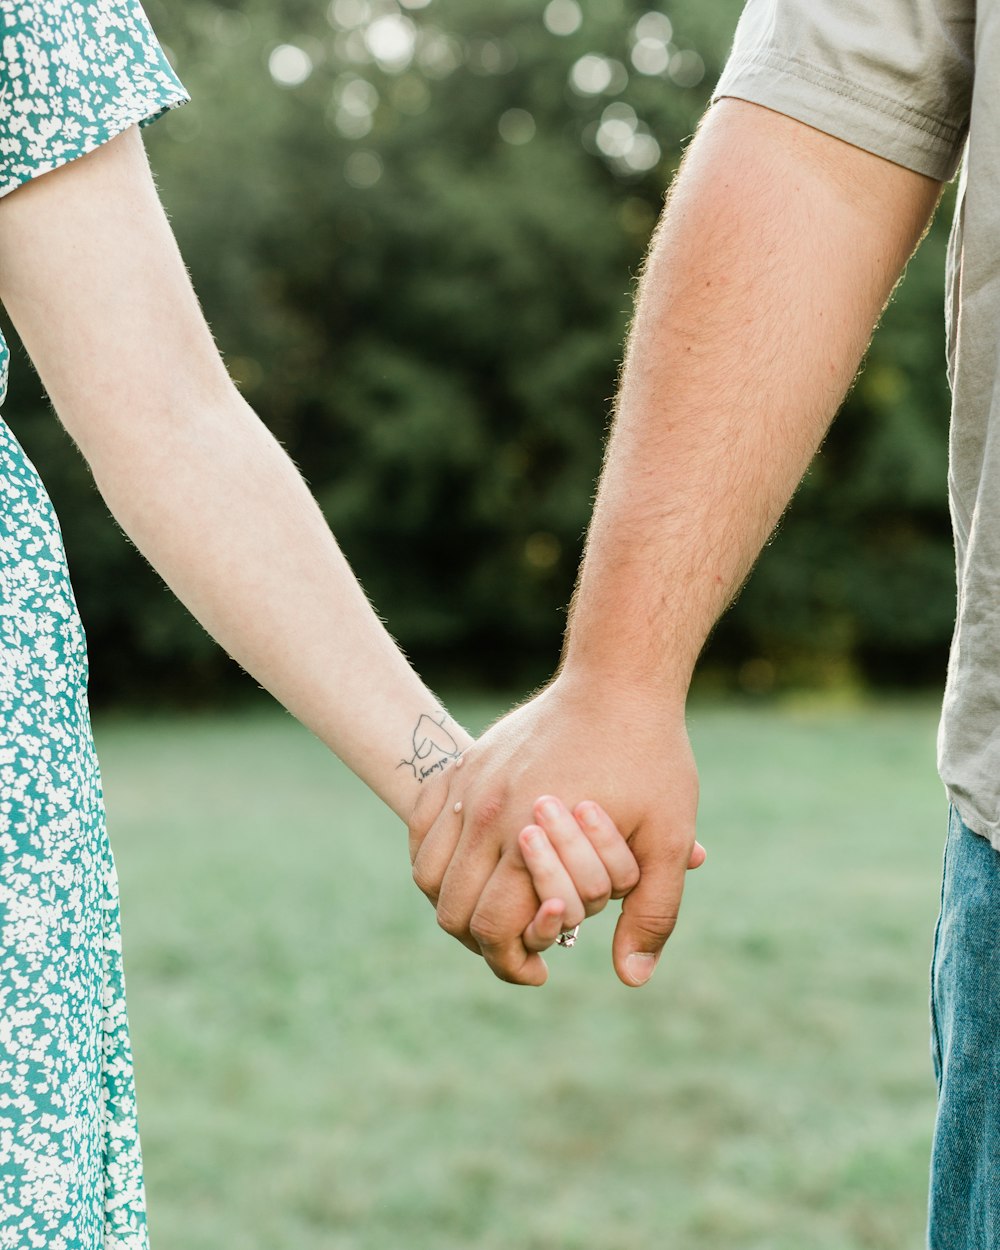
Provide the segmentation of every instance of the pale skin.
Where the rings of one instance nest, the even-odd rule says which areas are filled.
[[[657,229],[642,278],[596,504],[557,676],[537,697],[501,720],[469,750],[463,770],[447,774],[421,795],[410,829],[414,874],[448,932],[480,948],[497,976],[513,982],[531,981],[536,957],[520,937],[530,917],[518,904],[520,831],[541,784],[573,804],[585,795],[599,802],[629,840],[642,876],[624,900],[612,947],[616,972],[627,986],[646,984],[676,923],[695,829],[699,782],[684,717],[695,662],[715,621],[735,596],[793,493],[850,385],[886,301],[933,215],[942,185],[760,106],[726,98],[711,107],[691,144]]]
[[[405,821],[422,791],[433,788],[446,767],[458,776],[472,737],[450,719],[413,670],[373,611],[295,466],[253,412],[229,377],[198,303],[155,187],[138,130],[133,126],[91,153],[31,181],[0,200],[0,298],[19,332],[58,415],[87,460],[107,505],[130,538],[202,624],[251,675],[335,752]],[[636,861],[620,833],[596,804],[577,801],[573,813],[540,786],[523,819],[512,900],[525,918],[518,935],[537,985],[546,979],[540,953],[568,929],[636,885]]]

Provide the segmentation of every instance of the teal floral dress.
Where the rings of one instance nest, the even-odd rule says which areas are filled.
[[[143,1178],[123,974],[117,874],[105,827],[101,782],[90,729],[85,639],[68,576],[59,525],[38,475],[6,425],[0,420],[0,1250],[144,1250],[148,1246]],[[0,196],[84,154],[136,123],[144,126],[189,98],[167,61],[140,6],[130,0],[0,0]],[[10,352],[0,336],[0,402],[5,394]]]

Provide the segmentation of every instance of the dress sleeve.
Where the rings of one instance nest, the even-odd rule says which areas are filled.
[[[168,110],[191,99],[172,69],[138,0],[0,0],[0,197],[30,179],[50,171],[100,146],[133,124],[147,126]]]
[[[734,46],[712,99],[730,96],[761,104],[920,173],[945,181],[953,177],[960,159],[968,127],[972,91],[976,0],[799,0],[748,0],[736,32]]]

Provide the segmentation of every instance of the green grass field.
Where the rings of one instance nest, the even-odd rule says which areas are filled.
[[[507,987],[436,927],[431,909],[410,883],[404,828],[315,741],[281,713],[97,722],[121,890],[126,968],[154,1250],[636,1250],[911,1250],[922,1243],[927,1159],[934,1104],[926,1025],[927,974],[947,807],[933,768],[936,706],[929,701],[847,706],[802,700],[770,708],[703,704],[690,717],[704,790],[700,828],[710,861],[689,879],[682,922],[650,987],[637,993],[619,985],[609,965],[613,907],[587,924],[576,949],[550,955],[551,979],[541,992]],[[456,713],[475,729],[495,714],[489,705],[457,702]]]

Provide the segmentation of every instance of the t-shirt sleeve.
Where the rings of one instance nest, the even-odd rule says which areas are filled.
[[[943,181],[952,178],[959,163],[967,131],[971,103],[976,0],[777,0],[748,0],[737,29],[734,45],[712,99],[736,97],[771,108],[910,169]]]
[[[98,147],[133,124],[148,126],[166,111],[190,100],[157,40],[139,3],[129,0],[0,0],[0,197],[30,179],[50,171]]]

